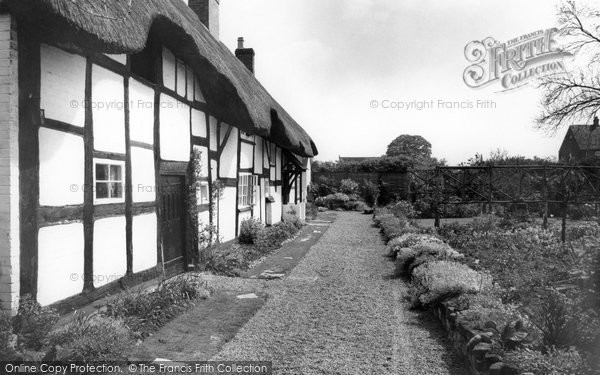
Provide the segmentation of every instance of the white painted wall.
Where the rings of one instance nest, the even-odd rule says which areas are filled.
[[[220,177],[225,178],[237,178],[237,174],[238,134],[238,128],[233,127],[230,135],[221,155],[220,163]]]
[[[164,86],[174,91],[175,89],[176,65],[176,59],[174,55],[169,49],[163,48],[163,59],[162,63],[163,67],[163,82]]]
[[[277,187],[277,189],[276,190],[273,186],[271,189],[272,193],[272,195],[275,199],[275,201],[272,205],[273,213],[273,224],[280,222],[282,218],[282,196],[281,191],[282,191],[281,187]]]
[[[210,145],[210,149],[213,151],[217,151],[219,144],[218,146],[217,139],[217,129],[218,123],[217,119],[211,116],[209,118],[209,122],[210,140],[209,138]]]
[[[216,181],[217,180],[218,172],[218,162],[215,160],[211,160],[210,163],[211,173],[212,181]]]
[[[154,90],[142,83],[134,79],[130,79],[129,84],[130,114],[130,137],[132,141],[141,142],[152,145],[154,142],[154,99]]]
[[[250,144],[243,142],[242,142],[240,146],[240,168],[246,169],[251,168],[253,168],[254,151],[254,147]]]
[[[39,131],[39,149],[40,167],[39,174],[40,206],[57,206],[83,204],[84,195],[83,191],[85,170],[84,165],[84,143],[82,137],[41,127]]]
[[[160,140],[161,156],[163,160],[176,161],[189,161],[190,157],[190,107],[167,95],[161,94],[160,125]]]
[[[198,80],[196,76],[194,79],[194,85],[195,89],[194,92],[194,96],[196,101],[204,103],[206,102],[201,88]]]
[[[200,177],[207,178],[209,177],[209,171],[210,167],[209,163],[208,148],[200,146],[194,145],[194,150],[199,151],[201,156],[200,157],[201,168]]]
[[[141,148],[133,147],[131,148],[132,182],[132,196],[133,202],[150,202],[155,201],[156,198],[154,158],[154,152],[151,150]]]
[[[198,110],[192,109],[192,134],[198,137],[207,138],[207,129],[206,116],[204,112]]]
[[[275,169],[276,175],[276,179],[277,181],[281,180],[282,176],[281,177],[282,163],[282,152],[281,148],[277,147],[276,156],[276,165]]]
[[[262,174],[263,170],[263,139],[257,136],[255,141],[254,156],[254,173],[257,174]]]
[[[45,117],[63,122],[80,127],[84,127],[85,117],[85,81],[86,61],[83,57],[65,52],[57,48],[42,44],[41,49],[41,83],[40,104],[45,113]]]
[[[126,251],[126,232],[125,234],[126,221],[125,217],[117,217],[98,220],[94,223],[93,254],[93,277],[94,287],[99,287],[115,281],[125,276],[127,268]]]
[[[176,89],[177,94],[183,97],[187,96],[186,95],[186,67],[181,60],[177,60],[177,91]]]
[[[92,69],[92,98],[91,102],[93,119],[94,149],[101,151],[125,154],[125,122],[124,99],[124,81],[123,77],[104,68],[94,65]]]
[[[220,235],[224,241],[233,240],[236,236],[235,230],[236,222],[236,218],[237,188],[233,187],[227,187],[223,189],[223,196],[219,203],[219,227]]]
[[[270,169],[269,154],[270,143],[268,141],[265,146],[263,143],[263,167],[266,169]]]
[[[188,66],[186,70],[186,77],[187,81],[186,85],[187,89],[186,98],[191,101],[195,100],[194,99],[194,74],[192,69]]]
[[[84,239],[83,224],[78,223],[41,228],[38,234],[38,265],[37,298],[41,305],[45,306],[81,293],[83,289],[84,259]]]
[[[156,267],[158,263],[157,246],[157,215],[154,213],[145,215],[133,216],[132,225],[133,271],[135,273],[141,272]]]

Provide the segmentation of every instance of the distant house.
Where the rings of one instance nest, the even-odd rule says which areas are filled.
[[[371,160],[379,159],[381,157],[345,157],[339,156],[339,162],[342,163],[359,163],[364,161]]]
[[[199,252],[190,223],[200,222],[200,228],[216,227],[223,241],[233,240],[238,235],[241,221],[251,217],[270,225],[279,222],[284,214],[293,210],[303,218],[310,175],[310,159],[318,153],[311,138],[253,76],[254,50],[244,47],[241,38],[235,56],[219,39],[219,0],[154,0],[150,1],[94,0],[0,0],[0,221],[0,308],[15,310],[20,295],[30,294],[44,306],[96,298],[123,284],[127,285],[166,273],[171,274],[191,268]],[[192,176],[197,195],[189,200]],[[201,159],[201,172],[190,170]],[[199,210],[187,203],[197,201]]]
[[[568,130],[559,151],[559,160],[562,162],[567,162],[580,160],[596,156],[600,156],[600,131],[599,120],[596,116],[592,125],[571,125]]]

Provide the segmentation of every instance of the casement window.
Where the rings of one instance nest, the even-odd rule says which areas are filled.
[[[124,185],[125,163],[121,161],[108,160],[102,159],[94,159],[94,201],[96,204],[113,203],[120,203],[124,202]]]
[[[255,193],[255,187],[257,184],[258,179],[257,176],[249,174],[242,174],[239,176],[238,189],[238,207],[247,207],[256,204]]]
[[[210,199],[209,194],[209,188],[207,180],[200,183],[200,196],[199,203],[203,205],[208,204],[209,204]]]

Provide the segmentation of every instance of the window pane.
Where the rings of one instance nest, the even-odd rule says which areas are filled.
[[[97,182],[96,185],[96,198],[99,199],[104,199],[109,197],[108,194],[108,183],[103,183]]]
[[[108,180],[108,165],[104,164],[96,164],[96,180],[100,181],[104,181]]]
[[[122,181],[122,167],[117,165],[111,165],[110,168],[110,180],[113,181]]]
[[[113,198],[122,198],[123,196],[123,190],[122,183],[112,183],[110,184],[111,190],[110,197]]]

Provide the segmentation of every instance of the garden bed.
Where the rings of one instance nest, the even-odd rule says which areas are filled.
[[[598,263],[594,237],[600,229],[597,224],[585,224],[570,230],[571,245],[562,245],[556,227],[546,231],[521,225],[509,227],[492,217],[479,218],[468,224],[450,224],[439,229],[416,227],[397,206],[390,209],[377,209],[374,219],[389,244],[390,257],[396,261],[397,275],[409,278],[411,282],[411,295],[413,308],[431,308],[444,325],[457,350],[467,361],[470,374],[519,374],[523,373],[544,374],[593,374],[591,368],[597,365],[600,332],[598,322],[598,289],[593,280]]]

